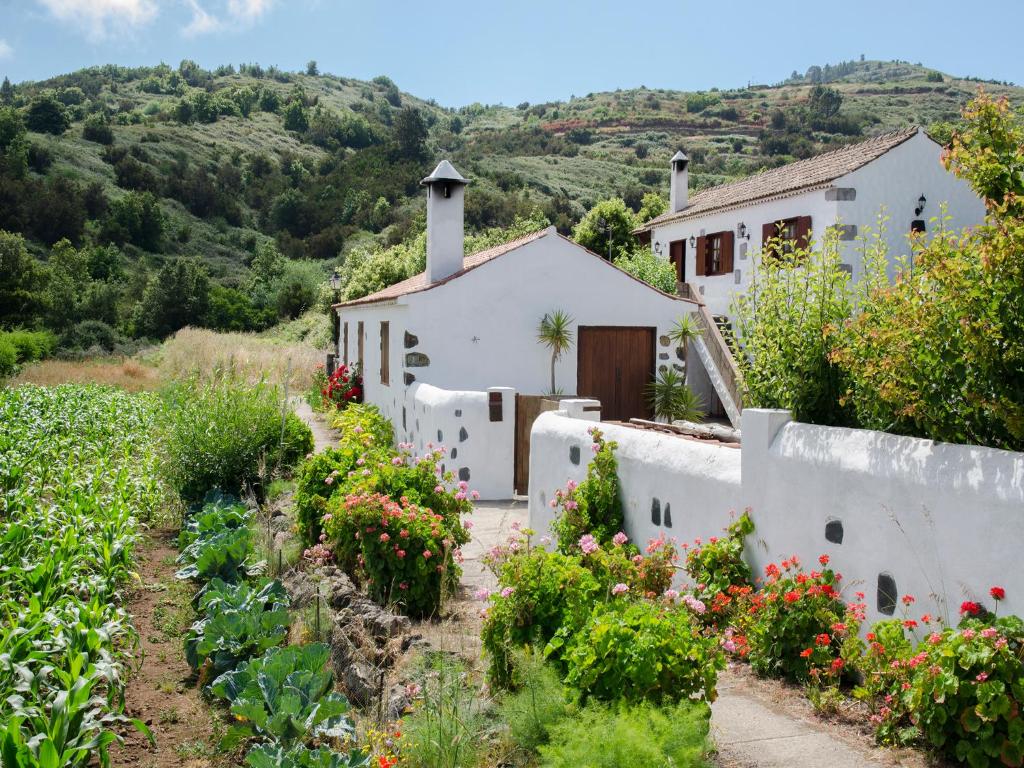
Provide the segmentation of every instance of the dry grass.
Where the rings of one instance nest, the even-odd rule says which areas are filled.
[[[91,383],[116,386],[132,392],[157,389],[161,382],[158,370],[135,359],[107,358],[98,358],[77,361],[51,359],[26,366],[8,385],[14,387],[24,384],[34,384],[44,386],[54,386],[66,383],[84,384]]]
[[[311,387],[313,367],[322,360],[323,353],[310,345],[299,342],[288,343],[244,333],[219,333],[203,329],[185,328],[167,340],[155,355],[160,374],[166,380],[189,376],[195,373],[203,375],[218,369],[230,368],[251,381],[263,378],[274,384],[283,384],[285,379],[289,378],[289,387],[293,393],[299,393]]]

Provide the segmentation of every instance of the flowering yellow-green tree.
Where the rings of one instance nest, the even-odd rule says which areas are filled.
[[[974,443],[1019,450],[1024,448],[1024,112],[1013,110],[1005,99],[994,100],[981,92],[964,110],[964,125],[955,131],[942,160],[952,172],[968,181],[985,201],[987,212],[985,225],[963,234],[941,229],[928,241],[921,239],[914,245],[913,270],[902,270],[892,285],[877,285],[865,293],[859,311],[835,335],[831,360],[842,369],[847,387],[839,402],[851,407],[861,426],[948,441]]]

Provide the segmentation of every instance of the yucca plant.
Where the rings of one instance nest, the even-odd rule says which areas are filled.
[[[703,420],[703,402],[687,385],[684,377],[673,368],[669,367],[661,371],[653,381],[648,385],[647,392],[649,402],[656,416],[670,422],[678,420],[699,421]]]
[[[555,310],[543,316],[538,331],[538,341],[551,351],[551,379],[550,394],[559,394],[556,385],[556,378],[555,373],[557,360],[573,346],[574,338],[571,328],[574,319],[562,310]]]

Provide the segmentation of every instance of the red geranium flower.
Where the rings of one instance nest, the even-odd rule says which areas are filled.
[[[972,601],[965,601],[961,604],[960,611],[960,615],[969,614],[976,617],[981,611],[981,606],[979,603]]]
[[[990,594],[993,599],[997,601],[1002,601],[1005,597],[1005,588],[998,586],[993,586],[990,590]]]

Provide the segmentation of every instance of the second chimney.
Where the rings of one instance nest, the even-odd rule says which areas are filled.
[[[686,208],[688,203],[688,157],[680,150],[671,158],[670,195],[670,208],[673,213],[679,212]]]
[[[436,283],[463,269],[464,227],[464,199],[465,185],[469,183],[452,165],[448,160],[442,160],[430,175],[422,180],[421,184],[427,187],[427,227],[426,272],[429,283]]]

